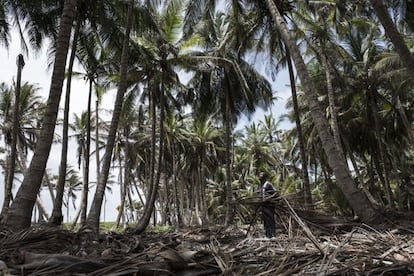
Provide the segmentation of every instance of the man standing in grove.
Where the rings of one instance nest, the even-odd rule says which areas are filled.
[[[262,207],[261,205],[263,224],[264,222],[265,235],[268,239],[274,237],[276,225],[275,224],[275,214],[274,207],[271,202],[268,202],[269,198],[273,197],[276,193],[276,190],[272,184],[268,181],[264,172],[260,172],[259,177],[260,182],[261,186],[260,185],[259,195],[262,202]]]

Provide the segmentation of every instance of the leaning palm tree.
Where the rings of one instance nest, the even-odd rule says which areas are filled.
[[[78,16],[72,41],[71,54],[70,54],[66,87],[64,107],[64,111],[62,134],[62,139],[61,160],[59,168],[59,174],[56,187],[56,195],[55,199],[53,203],[53,209],[51,217],[49,221],[51,224],[58,225],[62,223],[63,219],[62,208],[62,204],[64,189],[67,167],[68,142],[69,138],[68,136],[69,126],[70,99],[71,91],[71,84],[73,68],[74,64],[78,38],[81,24],[79,21],[79,16]]]
[[[306,96],[307,102],[312,118],[317,130],[329,163],[335,174],[338,184],[353,208],[363,221],[369,222],[373,222],[377,220],[379,215],[364,195],[357,189],[348,169],[346,163],[345,159],[338,151],[334,141],[333,137],[329,132],[329,125],[322,111],[317,98],[315,86],[310,77],[298,47],[291,34],[284,19],[275,3],[271,0],[266,0],[266,4],[274,20],[279,31],[291,54],[293,59]]]
[[[52,144],[62,90],[66,62],[72,25],[76,4],[76,0],[65,0],[64,5],[57,43],[56,50],[54,67],[53,71],[49,96],[41,129],[38,142],[31,162],[22,184],[19,189],[6,217],[1,221],[8,227],[15,229],[20,229],[29,227],[31,223],[31,213],[39,190],[46,166]]]

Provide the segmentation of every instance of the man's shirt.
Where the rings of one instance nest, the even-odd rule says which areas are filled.
[[[262,198],[262,199],[266,199],[265,198],[273,195],[276,191],[275,186],[274,188],[273,184],[268,181],[267,181],[261,186],[260,190],[260,194]]]

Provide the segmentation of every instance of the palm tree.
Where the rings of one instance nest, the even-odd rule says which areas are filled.
[[[338,184],[353,208],[363,221],[370,222],[376,221],[379,215],[372,206],[367,199],[357,188],[349,172],[344,158],[338,151],[333,138],[329,131],[329,126],[319,105],[314,86],[300,52],[287,27],[287,25],[280,13],[278,8],[272,0],[266,0],[266,3],[279,31],[291,54],[293,59],[306,96],[307,102],[309,109],[329,162],[335,174]]]
[[[13,118],[15,113],[11,110],[15,108],[15,99],[13,102],[13,96],[17,88],[16,82],[11,88],[4,83],[0,85],[1,96],[0,103],[0,115],[2,118],[2,122],[0,125],[6,144],[6,148],[10,148],[7,160],[11,160],[10,156],[12,147],[15,147],[14,158],[19,164],[26,161],[26,156],[29,150],[33,150],[37,140],[38,125],[44,109],[43,101],[38,94],[39,88],[35,85],[26,82],[21,85],[18,108],[18,123],[17,127],[13,127]],[[5,192],[4,208],[8,208],[10,203],[12,186],[13,182],[11,182],[7,189]],[[5,182],[6,184],[9,177],[10,165],[8,165],[8,168],[5,173]],[[14,130],[16,133],[15,146],[11,146]],[[2,212],[2,214],[6,215],[7,211]],[[6,199],[8,195],[10,198]]]
[[[205,54],[192,57],[200,62],[199,68],[203,68],[193,77],[193,85],[198,93],[194,106],[196,116],[206,116],[202,114],[214,114],[215,110],[219,110],[222,117],[223,126],[226,130],[226,179],[225,184],[227,211],[226,220],[226,224],[231,224],[233,211],[231,205],[233,194],[231,182],[232,129],[238,118],[242,113],[249,116],[259,107],[267,109],[272,99],[272,90],[268,81],[255,70],[246,60],[242,59],[237,51],[239,47],[237,37],[231,37],[233,30],[227,22],[228,18],[222,13],[218,12],[215,17],[212,25],[210,19],[205,22],[201,22],[198,31],[203,43],[202,44],[206,49]]]
[[[130,35],[133,17],[133,12],[134,3],[130,0],[127,5],[128,6],[127,13],[127,21],[125,27],[125,35],[123,41],[120,68],[120,79],[118,85],[118,91],[114,105],[114,109],[110,127],[104,154],[101,174],[97,184],[96,190],[86,222],[88,226],[92,227],[96,233],[99,233],[99,221],[104,194],[108,178],[114,144],[123,102],[124,95],[126,91],[127,87],[128,54]]]
[[[10,33],[9,33],[13,26],[18,32],[21,44],[21,48],[24,55],[29,53],[29,44],[33,50],[40,50],[45,38],[50,38],[54,42],[56,42],[57,34],[57,27],[62,7],[61,5],[52,0],[43,0],[35,2],[31,1],[17,1],[1,0],[0,11],[0,40],[7,48],[9,45]],[[44,9],[45,5],[49,8]]]
[[[161,175],[165,169],[163,159],[166,158],[165,121],[168,116],[174,113],[174,109],[180,110],[186,89],[181,83],[176,68],[182,68],[183,65],[187,65],[188,58],[186,54],[187,46],[192,43],[180,40],[183,18],[182,14],[185,2],[174,0],[159,4],[156,0],[149,7],[157,29],[137,41],[150,57],[148,64],[142,64],[149,68],[145,73],[149,77],[146,82],[148,86],[150,109],[150,113],[152,116],[152,140],[150,164],[149,189],[144,214],[138,223],[135,231],[140,232],[144,230],[148,224],[153,211],[160,183]],[[159,142],[156,144],[156,131],[158,123]],[[157,114],[159,114],[159,121],[157,121]],[[155,157],[158,152],[158,158]]]
[[[396,27],[389,14],[386,7],[381,0],[372,0],[370,1],[377,16],[381,23],[384,28],[385,32],[393,44],[402,61],[405,65],[407,69],[407,72],[413,83],[414,81],[414,58],[411,53],[405,42],[403,37]]]
[[[1,217],[7,214],[9,205],[12,198],[12,190],[14,175],[15,166],[17,151],[16,147],[17,141],[17,136],[20,123],[19,122],[19,112],[20,98],[21,82],[21,78],[22,70],[25,64],[23,57],[20,53],[17,60],[17,79],[15,93],[15,98],[14,103],[12,124],[11,147],[10,157],[9,164],[9,170],[6,175],[7,175],[5,186],[5,195],[2,210],[0,216]]]
[[[81,24],[79,21],[79,15],[76,21],[76,25],[74,35],[72,41],[71,56],[70,54],[68,73],[66,88],[64,108],[64,113],[62,135],[62,139],[61,160],[59,168],[59,174],[57,182],[56,191],[56,195],[55,199],[53,203],[53,209],[52,214],[50,219],[50,223],[55,225],[59,225],[63,222],[62,206],[62,202],[64,193],[64,189],[67,167],[68,140],[69,140],[68,134],[69,128],[69,116],[70,106],[71,84],[72,74],[76,51],[78,38]]]
[[[69,223],[70,221],[70,206],[72,202],[72,208],[76,210],[76,201],[78,197],[78,193],[82,190],[82,182],[77,170],[73,169],[71,166],[67,166],[67,171],[65,175],[64,194],[62,199],[62,203],[66,208],[66,222]],[[59,175],[54,177],[54,178],[57,182],[59,178]],[[60,223],[63,222],[63,217],[61,221]],[[50,222],[53,219],[49,219]]]
[[[131,130],[136,127],[134,123],[138,121],[138,114],[136,111],[136,105],[137,91],[131,89],[125,97],[121,113],[118,129],[117,137],[114,150],[114,161],[118,160],[119,166],[119,170],[120,198],[120,207],[118,211],[118,215],[115,222],[114,229],[118,228],[121,219],[124,215],[128,190],[132,188],[130,185],[132,176],[131,172],[136,158],[134,157],[135,153],[131,149],[132,142],[130,136]]]
[[[20,187],[6,217],[3,219],[3,223],[8,227],[15,229],[20,229],[30,227],[31,214],[42,179],[52,144],[54,132],[62,89],[66,62],[66,58],[69,46],[70,35],[73,21],[76,4],[76,0],[65,0],[64,5],[57,43],[54,67],[53,72],[49,97],[37,145],[30,166],[21,186]]]
[[[213,175],[218,161],[218,155],[219,147],[223,146],[224,143],[222,130],[215,126],[211,117],[204,120],[194,120],[191,130],[190,134],[192,149],[190,152],[194,158],[187,161],[188,162],[195,162],[189,169],[192,171],[197,171],[199,181],[196,182],[195,191],[197,194],[196,199],[198,199],[198,205],[200,210],[201,216],[202,227],[207,227],[209,222],[208,217],[208,197],[206,193],[209,175]]]
[[[88,173],[89,175],[88,161],[90,157],[90,153],[88,150],[88,140],[90,131],[89,118],[89,112],[84,112],[79,116],[74,113],[74,123],[69,125],[70,128],[74,133],[78,147],[77,152],[78,159],[78,163],[79,169],[82,165],[82,181],[83,185],[80,210],[81,208],[81,220],[80,222],[83,227],[85,221],[83,216],[86,216],[87,208],[87,201],[89,189],[89,180]]]

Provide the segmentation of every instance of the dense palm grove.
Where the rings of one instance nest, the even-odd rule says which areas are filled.
[[[3,52],[7,49],[12,29],[16,28],[29,39],[24,40],[28,51],[37,50],[48,41],[53,68],[51,87],[47,101],[38,97],[39,87],[16,78],[15,83],[1,83],[0,108],[5,196],[1,214],[1,225],[12,229],[30,227],[35,205],[40,216],[55,225],[60,225],[77,196],[81,197],[75,221],[98,231],[105,193],[110,189],[120,189],[118,224],[125,217],[136,224],[135,233],[143,232],[152,218],[161,224],[194,225],[229,224],[248,221],[250,210],[244,199],[255,196],[258,171],[265,171],[283,195],[294,195],[297,208],[310,208],[330,214],[357,215],[362,221],[370,223],[381,217],[383,209],[410,211],[414,192],[412,181],[414,140],[412,126],[414,118],[413,93],[414,59],[410,52],[414,44],[414,1],[277,1],[192,1],[180,0],[164,1],[48,0],[26,1],[1,0],[0,9],[0,36]],[[269,115],[263,121],[251,123],[241,130],[234,130],[242,115],[250,116],[258,109],[267,109],[278,99],[269,79],[277,79],[279,70],[289,71],[291,95],[285,118],[293,124],[292,130],[281,130],[277,119]],[[77,62],[83,69],[82,77],[88,81],[88,108],[81,114],[71,114],[70,106],[71,80],[80,75],[73,68]],[[61,142],[61,161],[58,175],[50,175],[46,167],[52,143]],[[108,90],[116,90],[116,98],[108,120],[100,103]],[[71,138],[76,140],[79,164],[68,164],[68,144]],[[49,189],[54,210],[45,210],[38,195],[41,188]],[[64,112],[58,118],[59,102]],[[91,162],[95,162],[96,171],[91,171]],[[25,67],[21,59],[18,73]]]

